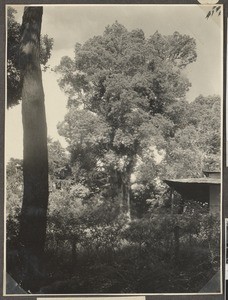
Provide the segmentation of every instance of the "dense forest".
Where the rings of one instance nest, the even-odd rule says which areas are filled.
[[[141,29],[129,30],[117,22],[105,28],[102,35],[94,37],[82,44],[75,43],[75,58],[63,57],[55,70],[59,75],[59,86],[68,95],[67,112],[63,121],[58,124],[59,134],[65,138],[68,144],[67,150],[59,142],[48,137],[49,197],[47,219],[46,241],[44,255],[44,268],[40,277],[39,286],[30,292],[45,293],[173,293],[198,292],[220,268],[220,224],[219,216],[210,213],[207,203],[192,201],[184,202],[184,213],[179,212],[181,196],[176,194],[171,204],[170,189],[162,180],[169,178],[203,177],[203,170],[219,170],[220,164],[221,98],[215,95],[207,96],[200,95],[190,102],[186,102],[186,95],[191,85],[184,72],[187,66],[197,60],[196,42],[192,37],[175,32],[171,35],[164,36],[157,31],[147,38]],[[6,171],[7,221],[7,270],[15,278],[21,267],[20,260],[15,257],[15,249],[19,248],[19,226],[24,184],[23,174],[24,164],[22,160],[12,158],[7,165]],[[47,36],[42,39],[43,46],[43,55],[49,60],[52,41]],[[13,99],[9,106],[16,104],[20,99],[20,94],[12,93]],[[16,24],[11,10],[10,19],[11,24]],[[16,65],[13,75],[18,76]],[[11,69],[15,61],[8,62]]]

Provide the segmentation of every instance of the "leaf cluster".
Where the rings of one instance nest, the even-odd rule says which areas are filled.
[[[18,104],[21,99],[22,84],[21,80],[20,69],[20,64],[19,51],[21,35],[21,26],[16,20],[14,15],[18,12],[14,8],[8,6],[7,13],[7,106],[8,108]],[[43,67],[43,70],[46,70],[48,68],[47,63],[50,57],[53,46],[53,38],[49,38],[47,34],[41,37],[40,42],[40,62]]]

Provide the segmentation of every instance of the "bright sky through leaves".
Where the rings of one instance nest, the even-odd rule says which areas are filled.
[[[83,43],[91,37],[102,34],[105,27],[109,24],[113,24],[116,20],[130,30],[140,28],[144,31],[147,37],[151,35],[157,30],[162,34],[167,35],[177,31],[183,34],[187,34],[196,39],[197,47],[197,62],[188,66],[185,72],[190,81],[192,86],[187,94],[187,100],[192,102],[200,93],[205,96],[215,94],[222,95],[222,16],[215,15],[207,20],[205,17],[207,13],[211,8],[206,6],[202,7],[195,5],[125,5],[109,5],[85,6],[81,5],[69,6],[53,6],[49,5],[44,7],[43,21],[42,26],[42,35],[47,34],[54,39],[54,45],[52,55],[49,63],[53,67],[59,63],[61,57],[66,55],[73,56],[75,42]],[[57,123],[62,120],[66,112],[66,97],[60,90],[56,80],[57,75],[51,71],[47,71],[43,76],[43,80],[45,95],[48,130],[48,134],[55,139],[59,139],[64,144],[64,140],[58,136],[56,127]],[[8,161],[10,157],[22,158],[22,138],[21,107],[17,106],[6,111],[6,160]],[[16,17],[17,21],[21,23],[23,11],[23,6],[14,6],[18,13]]]

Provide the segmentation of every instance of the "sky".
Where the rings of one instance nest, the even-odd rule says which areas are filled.
[[[223,47],[222,42],[223,33],[222,28],[222,16],[212,15],[214,16],[206,20],[205,16],[212,6],[188,5],[45,5],[44,10],[42,24],[42,35],[46,34],[54,39],[54,45],[51,58],[48,63],[53,67],[59,64],[61,57],[67,55],[73,57],[74,53],[74,46],[76,42],[83,43],[93,36],[102,34],[106,26],[115,22],[116,20],[130,30],[138,28],[142,29],[147,37],[148,37],[158,30],[161,34],[168,35],[176,31],[189,35],[196,39],[197,49],[197,61],[186,68],[185,73],[191,82],[192,86],[186,96],[188,101],[192,101],[201,94],[205,96],[217,94],[222,96],[222,52]],[[43,73],[43,80],[48,131],[48,135],[55,140],[59,139],[64,147],[67,145],[64,139],[58,135],[56,125],[63,120],[66,113],[66,108],[67,98],[60,89],[57,82],[58,75],[50,70]],[[22,143],[23,139],[21,113],[21,104],[6,111],[5,136],[5,158],[7,162],[11,157],[22,158]],[[24,7],[16,5],[12,7],[17,10],[16,20],[21,23]]]

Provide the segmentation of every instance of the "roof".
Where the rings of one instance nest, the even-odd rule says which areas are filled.
[[[179,193],[186,199],[199,199],[197,200],[203,202],[207,202],[209,201],[210,193],[210,188],[211,186],[215,186],[219,188],[221,182],[221,178],[209,177],[205,177],[201,178],[197,178],[175,179],[169,179],[163,180],[164,182],[174,189]]]
[[[195,178],[177,179],[167,179],[163,180],[164,182],[168,184],[170,183],[174,183],[191,184],[219,184],[221,183],[221,179],[219,178],[208,177],[204,177],[202,178]]]
[[[208,177],[220,178],[221,174],[222,173],[218,170],[211,171],[207,170],[203,170],[203,172],[207,178]]]
[[[219,170],[212,170],[214,171],[208,170],[203,170],[203,173],[213,173],[211,174],[216,173],[221,173],[221,171]]]

